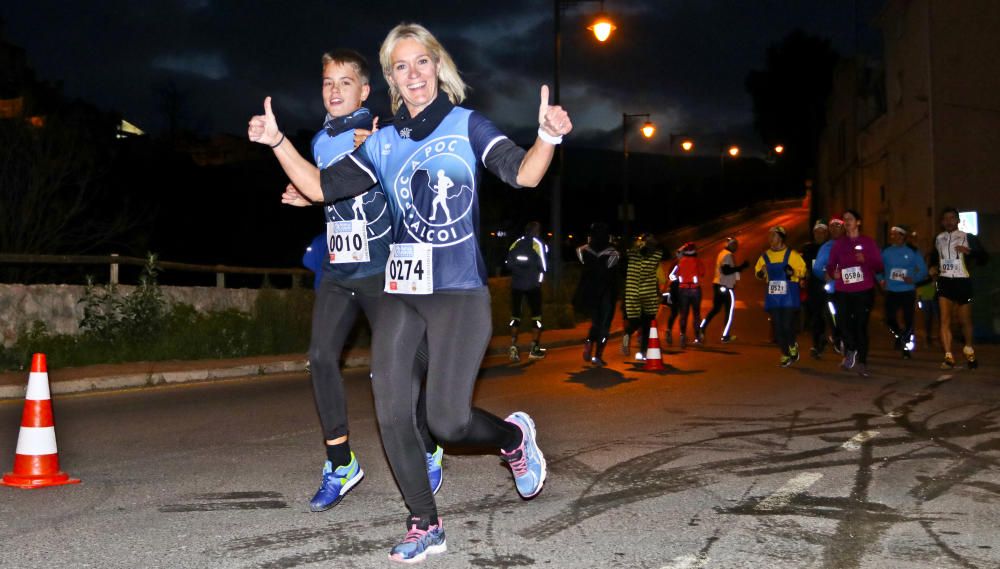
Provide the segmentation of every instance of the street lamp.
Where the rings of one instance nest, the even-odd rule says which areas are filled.
[[[727,156],[733,159],[738,158],[741,150],[738,145],[733,144],[726,147],[724,145],[720,152],[720,197],[724,197],[725,193],[725,164]]]
[[[602,43],[608,39],[611,33],[616,27],[604,13],[604,0],[553,0],[554,44],[554,78],[552,94],[554,106],[560,104],[561,27],[562,11],[564,6],[596,1],[600,1],[601,9],[599,16],[589,28],[594,34],[597,40]],[[551,178],[550,228],[554,235],[551,242],[551,278],[553,285],[558,285],[560,277],[562,257],[561,206],[561,182],[563,175],[564,153],[563,146],[559,145],[556,151],[555,160],[555,171]]]
[[[623,242],[627,245],[629,237],[629,225],[632,215],[632,209],[629,202],[629,187],[628,164],[629,151],[628,148],[628,120],[632,118],[646,118],[646,121],[641,129],[643,136],[648,139],[655,133],[655,127],[650,120],[650,113],[638,113],[634,114],[622,113],[622,120],[623,142],[623,205],[622,209],[623,229]]]
[[[671,152],[673,152],[677,140],[681,140],[679,145],[683,152],[688,153],[692,152],[695,146],[693,141],[689,136],[682,134],[671,133],[669,141],[670,142]]]
[[[773,147],[773,149],[774,153],[778,155],[782,154],[783,153],[785,149],[783,145],[779,144],[778,144]]]

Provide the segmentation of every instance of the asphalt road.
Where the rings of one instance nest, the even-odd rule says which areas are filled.
[[[759,286],[748,273],[738,289],[737,342],[682,351],[664,346],[667,371],[649,373],[614,349],[607,369],[584,366],[577,348],[552,349],[545,360],[512,365],[499,357],[486,360],[475,403],[502,416],[521,408],[534,416],[550,470],[544,491],[529,503],[518,498],[509,472],[495,454],[472,454],[449,448],[439,503],[450,550],[425,562],[426,567],[610,567],[664,569],[727,568],[994,568],[1000,566],[1000,544],[994,524],[1000,513],[1000,365],[1000,350],[984,348],[980,370],[938,371],[939,352],[920,349],[913,360],[903,361],[885,348],[885,337],[876,334],[871,379],[839,370],[832,354],[819,361],[806,358],[790,370],[776,367],[777,350],[768,344]],[[380,448],[366,373],[347,373],[353,445],[367,478],[335,508],[319,515],[308,511],[324,456],[307,376],[298,374],[110,393],[61,396],[53,403],[63,468],[83,484],[30,491],[0,488],[0,568],[112,567],[219,568],[388,567],[387,550],[404,535],[405,510]],[[17,438],[21,404],[0,403],[0,468],[9,471]],[[740,232],[743,253],[754,258],[764,242],[762,222]],[[804,219],[787,218],[801,235]]]

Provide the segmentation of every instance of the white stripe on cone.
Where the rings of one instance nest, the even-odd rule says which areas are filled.
[[[645,355],[647,360],[654,359],[662,359],[660,348],[658,346],[658,341],[656,342],[657,346],[655,347],[648,347]],[[649,340],[658,339],[658,332],[657,327],[651,325],[649,333]],[[648,342],[651,344],[654,342]]]
[[[29,375],[29,380],[25,398],[28,400],[51,400],[47,372],[31,372]]]
[[[54,427],[25,427],[21,426],[16,449],[16,454],[33,456],[55,454],[57,453],[57,447]]]

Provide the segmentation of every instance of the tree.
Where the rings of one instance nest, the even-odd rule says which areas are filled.
[[[115,149],[116,118],[87,105],[78,103],[65,104],[32,122],[19,117],[0,121],[0,253],[41,253],[45,254],[94,252],[143,223],[147,219],[131,210],[128,199],[115,190],[110,178]]]
[[[839,58],[828,39],[809,35],[800,30],[795,30],[778,43],[767,48],[765,69],[750,72],[744,84],[753,101],[754,127],[767,145],[781,144],[787,149],[782,159],[785,171],[800,187],[803,179],[815,176],[819,141],[825,124],[827,100],[831,92],[834,68]]]

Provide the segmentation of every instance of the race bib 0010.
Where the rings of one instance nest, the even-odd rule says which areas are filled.
[[[412,243],[408,244],[392,244],[389,259],[386,266],[385,279],[385,292],[392,294],[420,294],[424,295],[433,293],[433,248],[430,244],[422,243]]]
[[[842,269],[841,273],[842,281],[847,284],[861,283],[864,279],[864,274],[860,266],[856,266]]]
[[[367,229],[365,220],[338,221],[327,222],[327,241],[330,264],[370,262],[370,256],[367,237]]]
[[[781,280],[775,281],[769,281],[768,284],[768,291],[767,291],[769,295],[785,295],[787,291],[787,281]]]

